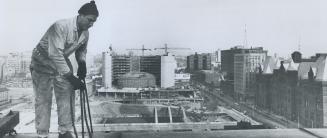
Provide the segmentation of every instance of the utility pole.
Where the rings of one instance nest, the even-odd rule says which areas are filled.
[[[297,120],[297,127],[300,128],[299,118],[299,114],[298,113]]]
[[[243,48],[247,48],[248,44],[247,35],[247,27],[245,23],[244,37]]]

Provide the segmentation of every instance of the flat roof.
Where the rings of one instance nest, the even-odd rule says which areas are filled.
[[[107,133],[103,132],[95,132],[93,137],[98,138],[109,138],[107,137],[114,138],[282,138],[280,137],[287,138],[308,138],[327,137],[327,129],[306,129],[306,131],[299,129],[251,129],[249,130],[228,130],[206,131],[202,131],[196,132],[192,131],[176,132],[169,131],[151,132],[111,132]],[[35,138],[37,134],[19,134],[19,131],[17,136],[6,136],[3,138]],[[57,138],[59,134],[55,133],[51,133],[49,138]],[[78,137],[81,137],[80,133]],[[87,133],[84,135],[87,136]]]

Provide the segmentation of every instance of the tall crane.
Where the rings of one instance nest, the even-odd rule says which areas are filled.
[[[144,56],[144,51],[148,50],[151,51],[151,49],[147,49],[143,47],[145,46],[143,44],[141,49],[125,49],[128,50],[141,50],[142,52],[142,56]]]
[[[192,50],[189,48],[177,48],[169,47],[168,48],[167,43],[165,43],[165,46],[160,48],[156,48],[153,50],[164,49],[165,51],[165,55],[168,55],[168,49],[181,50]]]

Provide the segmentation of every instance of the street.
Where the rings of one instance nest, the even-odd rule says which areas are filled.
[[[207,86],[202,85],[202,84],[197,83],[194,85],[198,85],[197,88],[203,93],[201,94],[207,95],[210,97],[215,97],[217,100],[217,102],[223,102],[227,108],[229,107],[237,110],[244,113],[248,116],[249,116],[255,120],[262,123],[266,126],[270,128],[298,128],[298,124],[294,122],[284,119],[283,120],[270,113],[264,112],[266,111],[261,111],[255,108],[243,103],[238,103],[236,102],[231,98],[227,96],[221,96],[221,91],[217,91],[216,89],[213,89],[213,91],[210,91]]]

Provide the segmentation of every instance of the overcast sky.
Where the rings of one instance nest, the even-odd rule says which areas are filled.
[[[194,51],[205,52],[211,52],[218,49],[228,49],[233,46],[243,44],[245,36],[244,30],[246,25],[248,46],[256,47],[261,46],[268,50],[270,55],[277,53],[282,56],[287,56],[292,52],[298,49],[299,41],[301,45],[301,52],[306,56],[310,56],[316,53],[327,52],[327,0],[95,0],[100,13],[98,20],[90,30],[89,53],[94,54],[106,50],[111,43],[114,50],[123,51],[127,48],[140,48],[143,43],[147,48],[163,47],[165,42],[172,47],[181,47],[190,48]],[[0,31],[0,45],[1,49],[0,54],[5,54],[10,52],[30,50],[34,48],[49,26],[58,19],[74,17],[80,7],[89,0],[0,0]]]

